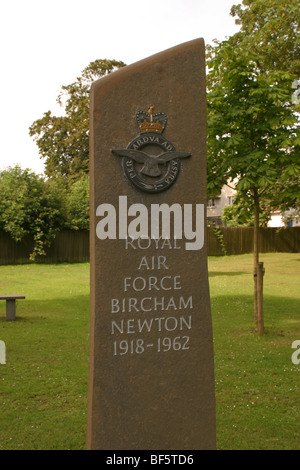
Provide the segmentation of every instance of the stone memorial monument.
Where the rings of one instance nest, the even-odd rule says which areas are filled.
[[[198,39],[175,47],[123,68],[95,82],[91,91],[90,135],[91,212],[90,217],[91,301],[90,350],[87,449],[118,450],[191,450],[215,448],[215,410],[213,348],[207,263],[205,220],[206,182],[206,105],[204,40]]]

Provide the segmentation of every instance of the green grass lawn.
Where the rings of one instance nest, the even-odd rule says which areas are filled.
[[[209,257],[209,271],[214,339],[217,418],[217,449],[300,449],[300,365],[294,365],[291,360],[293,341],[300,339],[300,254],[265,254],[260,256],[266,268],[264,280],[264,307],[265,335],[260,337],[254,332],[253,305],[252,255]],[[0,293],[26,294],[26,299],[17,302],[17,322],[5,322],[5,301],[0,301],[0,339],[6,343],[6,364],[0,364],[0,449],[84,449],[86,436],[89,333],[89,263],[77,264],[0,266]]]

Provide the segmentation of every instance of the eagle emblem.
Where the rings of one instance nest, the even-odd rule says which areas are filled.
[[[125,149],[113,149],[112,153],[123,158],[123,166],[125,174],[132,183],[141,190],[148,192],[159,192],[168,189],[175,181],[180,170],[180,159],[190,157],[192,153],[186,152],[180,152],[176,150],[172,143],[167,140],[162,134],[167,124],[167,116],[163,113],[158,113],[154,114],[154,106],[150,105],[147,113],[140,111],[137,112],[136,117],[140,131],[140,135],[135,138]]]

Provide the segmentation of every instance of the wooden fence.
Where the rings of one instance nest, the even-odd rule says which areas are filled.
[[[82,262],[89,261],[89,231],[63,231],[57,233],[55,239],[50,247],[46,248],[47,256],[39,256],[35,262],[42,263],[75,262]],[[29,262],[29,257],[33,250],[33,238],[29,236],[25,237],[21,242],[14,242],[7,233],[0,231],[0,264],[21,264]]]
[[[56,237],[51,247],[47,249],[47,255],[36,259],[40,263],[77,262],[85,262],[89,261],[89,233],[86,231],[63,231],[57,233]],[[253,228],[249,227],[236,227],[232,228],[224,227],[219,227],[215,229],[207,227],[207,237],[208,255],[240,254],[253,252]],[[292,228],[260,228],[259,239],[260,253],[272,252],[300,252],[300,227]],[[29,262],[29,256],[33,248],[33,241],[32,237],[27,237],[21,242],[14,242],[7,233],[0,231],[0,264],[21,264]]]
[[[207,237],[208,251],[208,255],[221,255],[225,253],[229,255],[249,253],[253,252],[253,227],[218,227],[215,229],[208,227]],[[292,228],[259,228],[259,249],[261,253],[274,252],[283,252],[296,253],[300,251],[300,227],[296,227]]]

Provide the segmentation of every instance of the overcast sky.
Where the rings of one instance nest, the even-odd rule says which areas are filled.
[[[39,156],[37,146],[28,133],[28,127],[50,109],[54,114],[59,112],[56,102],[61,86],[71,84],[85,67],[92,61],[99,59],[115,59],[130,64],[164,50],[190,40],[203,37],[206,44],[211,44],[214,38],[222,40],[236,32],[238,28],[230,14],[231,6],[242,2],[231,0],[160,0],[154,1],[128,0],[3,0],[0,5],[1,75],[0,170],[18,163],[23,168],[29,168],[38,173],[43,173],[44,165]]]

